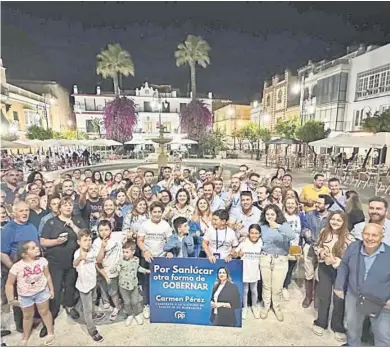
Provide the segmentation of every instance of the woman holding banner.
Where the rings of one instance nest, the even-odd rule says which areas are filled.
[[[228,268],[224,267],[218,268],[217,280],[212,290],[211,303],[212,310],[210,319],[214,326],[229,326],[233,327],[237,325],[237,320],[235,310],[241,308],[240,303],[241,304],[239,291],[237,285],[232,282]]]

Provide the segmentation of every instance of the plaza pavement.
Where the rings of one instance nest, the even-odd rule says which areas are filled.
[[[247,319],[243,321],[243,328],[228,328],[172,324],[150,324],[147,320],[143,326],[136,326],[126,327],[123,321],[107,325],[98,326],[100,333],[106,338],[102,344],[95,343],[88,335],[85,326],[78,323],[69,318],[63,309],[56,321],[55,329],[56,335],[55,346],[97,346],[101,345],[108,346],[340,346],[340,343],[335,340],[331,331],[325,331],[323,337],[316,336],[312,331],[313,321],[316,317],[316,312],[313,308],[303,309],[301,303],[304,297],[304,290],[293,281],[289,289],[291,297],[289,301],[284,302],[284,322],[278,322],[271,311],[267,320],[255,319],[249,311]],[[236,166],[244,163],[262,175],[272,175],[276,172],[276,168],[267,168],[263,162],[246,160],[223,160],[222,164],[226,166]],[[299,192],[304,185],[311,182],[311,173],[303,171],[292,173],[294,188]],[[22,335],[14,331],[10,336],[4,337],[4,342],[11,346],[19,345]],[[39,337],[40,326],[33,331],[28,345],[33,346],[43,345],[43,341]],[[142,161],[112,161],[129,168],[137,165],[146,166]],[[215,161],[205,160],[191,160],[191,163],[199,163],[199,165],[220,164]],[[295,277],[300,285],[303,277],[302,266],[296,271]],[[363,201],[370,196],[369,191]]]

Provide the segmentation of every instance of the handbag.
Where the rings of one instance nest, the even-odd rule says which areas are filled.
[[[361,292],[359,283],[360,276],[361,248],[361,246],[358,251],[357,278],[357,289],[358,293],[357,310],[361,313],[372,318],[377,318],[380,314],[382,310],[385,305],[385,301],[382,300],[371,294],[366,294]],[[363,243],[360,244],[363,245]]]
[[[301,246],[297,245],[290,245],[289,250],[289,255],[294,256],[301,256],[302,254],[302,250]]]

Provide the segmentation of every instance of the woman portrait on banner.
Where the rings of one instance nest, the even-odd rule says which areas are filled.
[[[232,327],[237,326],[237,319],[235,310],[241,308],[241,303],[239,291],[237,285],[232,282],[229,271],[227,267],[220,267],[217,272],[217,279],[212,290],[211,303],[211,314],[210,319],[213,325],[218,326],[230,326]]]

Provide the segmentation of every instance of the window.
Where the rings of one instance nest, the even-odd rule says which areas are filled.
[[[269,94],[266,98],[266,105],[269,106],[270,106],[271,102]]]
[[[363,98],[368,96],[372,96],[383,93],[390,92],[390,64],[388,64],[368,71],[366,71],[358,74],[357,79],[356,90],[355,95],[355,99]]]
[[[26,126],[29,127],[33,125],[40,125],[40,116],[37,112],[36,110],[26,109],[24,109],[24,114]]]
[[[170,103],[166,101],[162,102],[162,112],[165,113],[169,113],[170,111]]]
[[[182,111],[186,106],[188,104],[184,103],[180,103],[180,112],[182,112]]]
[[[360,111],[361,110],[357,110],[356,109],[355,114],[354,126],[359,126],[360,122],[360,117],[359,119]]]
[[[164,130],[164,132],[171,133],[172,131],[171,126],[171,122],[163,122]]]
[[[279,90],[278,94],[278,98],[277,102],[280,103],[282,102],[282,98],[283,94],[282,90]]]
[[[142,111],[147,112],[153,112],[153,108],[152,107],[151,102],[144,102],[144,110]]]
[[[13,111],[13,120],[15,121],[19,121],[18,112],[17,111]]]
[[[87,133],[97,133],[99,130],[96,123],[92,120],[86,120],[86,129]]]
[[[153,130],[152,121],[151,121],[149,116],[148,116],[145,121],[143,127],[143,132],[146,133],[152,133]]]

